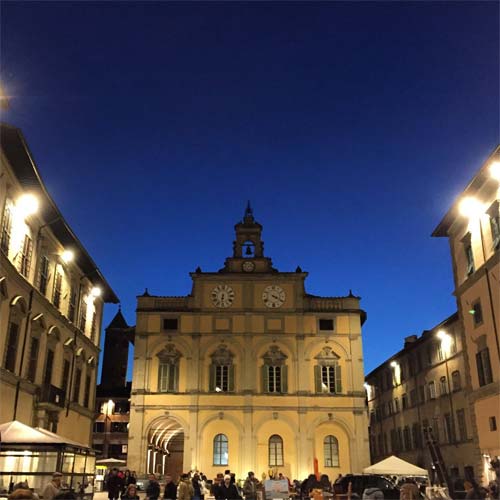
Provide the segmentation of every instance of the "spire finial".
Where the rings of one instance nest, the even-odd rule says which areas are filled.
[[[253,222],[254,220],[253,214],[253,210],[250,203],[250,200],[248,200],[244,215],[244,222]]]

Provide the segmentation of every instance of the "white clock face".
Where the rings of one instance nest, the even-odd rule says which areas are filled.
[[[231,306],[233,302],[235,294],[233,290],[230,286],[226,285],[217,285],[212,291],[211,296],[213,304],[217,307],[222,308],[226,308]]]
[[[270,285],[265,288],[263,293],[262,298],[266,306],[270,308],[278,308],[285,302],[286,296],[284,290],[280,287],[276,285]]]

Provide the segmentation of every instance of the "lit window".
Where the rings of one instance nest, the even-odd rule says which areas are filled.
[[[212,364],[210,365],[209,382],[209,390],[212,392],[230,392],[234,391],[234,374],[233,355],[225,345],[221,344],[211,356],[212,360]]]
[[[31,238],[27,235],[25,235],[21,252],[19,255],[19,272],[27,278],[29,277],[30,267],[31,267],[32,251],[32,242]]]
[[[213,446],[213,465],[228,465],[228,439],[226,435],[222,434],[218,434],[214,437]]]
[[[279,466],[283,466],[284,461],[283,458],[283,442],[282,438],[278,435],[272,435],[269,439],[268,447],[269,449],[269,467]]]
[[[272,345],[263,356],[264,363],[262,367],[263,393],[287,393],[287,369],[286,362],[287,356],[280,350],[278,346]]]
[[[12,228],[12,215],[11,202],[8,200],[5,206],[3,215],[2,226],[0,237],[0,249],[7,255],[8,255],[10,243]]]
[[[320,353],[314,358],[317,360],[317,364],[314,368],[315,382],[315,387],[316,393],[323,393],[338,394],[342,393],[341,370],[339,363],[340,358],[334,353],[330,347],[324,347]]]
[[[329,435],[325,437],[323,445],[324,445],[324,467],[339,467],[339,459],[338,440],[333,435]]]

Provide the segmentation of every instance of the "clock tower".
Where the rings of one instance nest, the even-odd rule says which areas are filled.
[[[270,258],[264,257],[264,244],[261,238],[262,229],[262,225],[255,221],[250,202],[248,202],[244,215],[243,220],[235,225],[236,240],[233,243],[233,256],[226,259],[224,267],[219,272],[244,272],[249,273],[254,272],[261,273],[278,272],[272,266],[272,262]]]

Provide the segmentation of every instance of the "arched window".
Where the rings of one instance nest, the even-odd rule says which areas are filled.
[[[9,371],[15,373],[17,361],[18,347],[21,331],[21,323],[27,311],[26,303],[21,296],[16,296],[11,302],[7,331],[7,339],[5,351],[5,356],[3,362],[3,366]]]
[[[269,466],[283,466],[284,462],[283,457],[283,442],[282,438],[278,435],[272,435],[269,439],[269,445],[268,443],[269,453]]]
[[[226,435],[222,434],[218,434],[214,437],[213,446],[213,465],[228,465],[228,439]]]
[[[339,459],[338,440],[333,435],[329,435],[324,438],[323,446],[324,444],[324,467],[339,467]]]
[[[158,382],[158,392],[178,392],[179,364],[181,353],[177,350],[173,344],[167,344],[158,354],[159,361]]]
[[[324,347],[321,351],[315,358],[317,360],[317,364],[314,368],[315,382],[315,387],[316,393],[326,393],[337,394],[342,392],[341,375],[341,369],[339,363],[339,357],[334,353],[330,347]]]
[[[288,389],[287,386],[287,369],[286,362],[287,356],[280,350],[278,346],[272,345],[263,357],[264,363],[262,367],[263,393],[286,393]]]
[[[452,387],[453,391],[457,391],[461,389],[461,385],[460,372],[458,371],[454,371],[452,374]]]
[[[209,381],[209,390],[213,392],[230,392],[234,391],[234,372],[233,355],[225,345],[221,344],[211,356],[212,362],[210,366]]]

